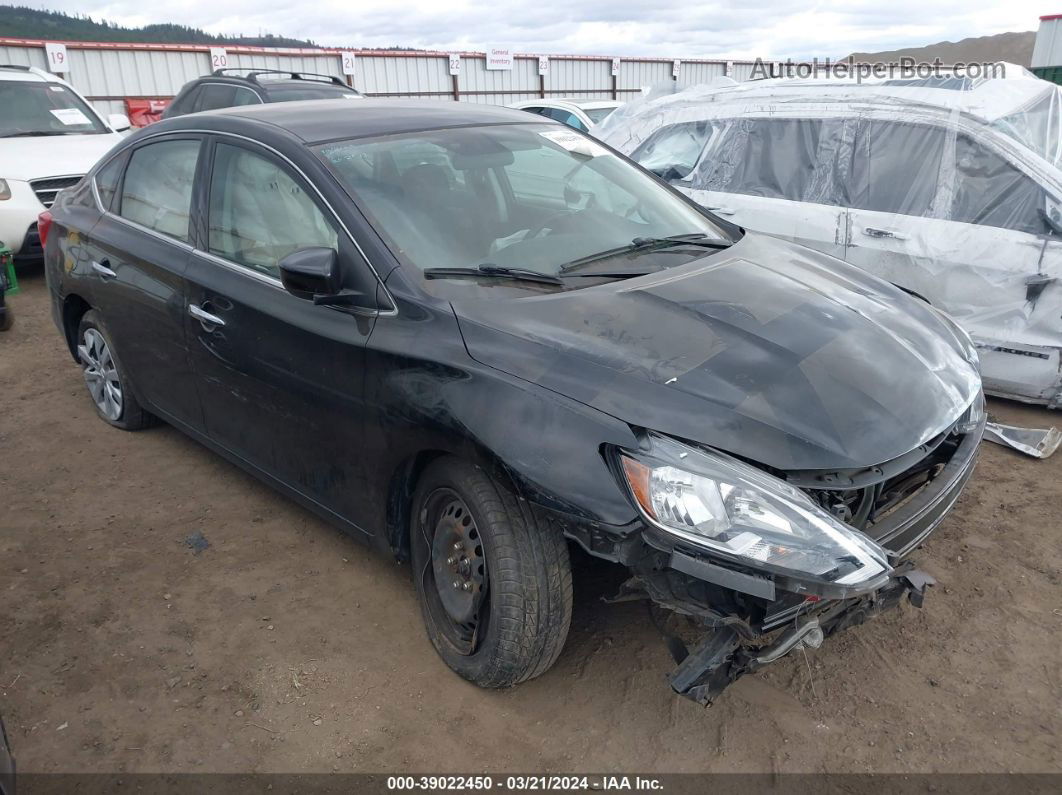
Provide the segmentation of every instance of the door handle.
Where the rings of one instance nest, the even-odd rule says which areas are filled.
[[[905,240],[907,238],[892,231],[869,227],[863,228],[863,234],[876,238],[885,238],[899,240]]]
[[[106,279],[111,278],[117,278],[117,273],[109,267],[110,263],[107,259],[100,261],[92,261],[91,265],[93,270],[102,278]]]
[[[733,209],[726,207],[708,207],[707,209],[711,212],[721,215],[732,215],[736,213]]]
[[[205,310],[200,306],[193,304],[188,305],[189,314],[200,322],[206,330],[213,330],[207,326],[220,327],[225,326],[225,321],[221,318]]]

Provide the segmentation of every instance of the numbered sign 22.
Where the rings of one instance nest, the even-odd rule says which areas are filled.
[[[225,49],[212,47],[210,50],[210,55],[211,69],[214,70],[228,68],[229,64],[228,65],[227,53]]]
[[[49,70],[54,73],[66,73],[69,71],[67,50],[64,43],[45,43],[46,54]]]

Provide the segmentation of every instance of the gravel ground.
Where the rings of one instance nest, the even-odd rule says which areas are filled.
[[[817,651],[794,656],[739,682],[709,710],[673,697],[664,680],[671,661],[642,604],[602,604],[619,575],[612,565],[577,557],[575,617],[567,646],[551,672],[503,693],[482,691],[457,678],[437,659],[422,629],[408,570],[364,548],[167,426],[134,435],[111,429],[95,417],[78,372],[50,321],[44,277],[30,272],[14,298],[15,328],[0,336],[0,495],[0,706],[22,771],[523,772],[605,771],[1058,772],[1062,769],[1062,608],[1060,522],[1062,455],[1040,462],[989,444],[957,508],[920,554],[921,565],[939,580],[920,612],[911,606],[835,637]],[[1040,427],[1058,423],[1062,414],[991,400],[990,411],[1004,421]]]

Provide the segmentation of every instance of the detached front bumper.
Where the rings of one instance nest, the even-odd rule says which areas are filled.
[[[792,651],[805,647],[818,648],[825,638],[836,632],[864,622],[900,605],[905,596],[916,607],[922,607],[926,587],[935,583],[930,576],[910,566],[904,566],[894,571],[888,584],[874,593],[848,600],[828,603],[806,603],[804,612],[795,616],[790,624],[766,644],[758,645],[732,626],[724,626],[714,629],[692,651],[686,652],[679,644],[670,644],[677,657],[678,667],[669,675],[669,682],[676,693],[707,706],[741,675],[752,672],[779,659]]]

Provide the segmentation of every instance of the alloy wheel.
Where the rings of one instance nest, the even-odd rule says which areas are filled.
[[[100,413],[108,420],[115,421],[121,416],[123,405],[123,389],[114,361],[106,341],[101,333],[96,328],[86,328],[77,349],[79,358],[83,367],[83,375],[90,394]]]

